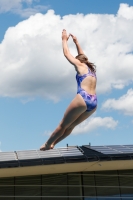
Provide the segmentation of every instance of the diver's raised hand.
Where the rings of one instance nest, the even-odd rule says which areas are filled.
[[[62,35],[62,40],[66,40],[67,41],[69,39],[70,35],[71,34],[67,35],[67,31],[64,29],[63,28]]]
[[[78,42],[77,37],[71,34],[70,35],[72,38],[74,43],[77,44]]]

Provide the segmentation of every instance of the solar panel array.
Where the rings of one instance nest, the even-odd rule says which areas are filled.
[[[64,148],[53,149],[46,151],[34,150],[22,151],[18,151],[16,152],[19,160],[29,159],[44,158],[49,158],[64,157],[78,156],[82,156],[84,154],[82,153],[81,152],[77,147],[68,147]]]
[[[30,165],[51,164],[55,163],[74,162],[92,161],[97,160],[106,159],[111,156],[111,159],[116,158],[114,159],[118,159],[118,154],[121,158],[119,159],[126,159],[122,156],[126,156],[127,160],[133,158],[133,145],[118,145],[98,146],[93,146],[85,145],[81,147],[76,146],[72,146],[61,148],[48,150],[48,151],[33,150],[8,152],[0,152],[0,167],[3,167],[9,165],[9,167],[14,166],[21,166]]]
[[[22,151],[10,152],[0,152],[0,162],[3,161],[24,160],[37,159],[44,158],[42,159],[49,158],[53,158],[64,157],[68,157],[83,156],[83,153],[76,147],[68,147],[64,148],[52,149],[47,151],[33,150]]]
[[[96,151],[100,152],[104,154],[129,154],[131,153],[132,155],[133,151],[133,145],[114,145],[100,146],[91,146],[91,148],[88,144],[87,146],[84,147],[86,147]]]

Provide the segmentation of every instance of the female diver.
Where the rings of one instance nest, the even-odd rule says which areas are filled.
[[[97,79],[96,78],[95,70],[95,66],[93,63],[89,62],[87,57],[85,55],[78,42],[77,38],[71,34],[70,33],[68,37],[66,30],[63,29],[62,34],[62,41],[63,51],[64,55],[69,62],[73,65],[74,65],[75,69],[77,72],[76,78],[78,87],[77,94],[68,107],[66,111],[62,120],[58,126],[47,141],[47,142],[40,147],[40,150],[48,150],[54,148],[55,145],[59,142],[65,138],[71,133],[75,126],[76,126],[82,122],[95,112],[97,107],[96,86]],[[78,55],[74,58],[71,54],[68,47],[67,42],[67,41],[71,35],[73,41],[75,44],[77,49]]]

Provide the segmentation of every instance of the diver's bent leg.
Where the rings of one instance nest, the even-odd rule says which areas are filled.
[[[53,143],[53,147],[59,142],[65,138],[69,135],[70,135],[70,134],[75,127],[76,126],[85,120],[93,114],[96,110],[96,108],[92,110],[93,111],[87,112],[87,111],[81,114],[71,125],[67,128],[63,134],[64,135],[60,135],[62,136],[60,137]]]
[[[68,127],[63,134],[64,135],[60,135],[62,136],[60,137],[52,144],[52,148],[58,143],[68,136],[69,135],[70,135],[72,131],[74,128],[75,127],[71,128],[73,127]]]
[[[82,97],[78,94],[76,96],[70,104],[67,109],[61,122],[54,132],[52,134],[46,143],[46,146],[45,144],[41,146],[40,150],[45,150],[50,149],[52,144],[54,144],[55,141],[64,134],[65,130],[78,118],[81,114],[85,112],[87,107],[86,106],[86,105]]]

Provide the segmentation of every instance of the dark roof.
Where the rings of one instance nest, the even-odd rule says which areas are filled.
[[[0,152],[0,168],[5,168],[20,167],[29,166],[46,165],[57,164],[68,163],[72,163],[100,161],[104,161],[123,160],[132,160],[133,158],[133,145],[118,145],[98,146],[94,146],[84,145],[82,146],[70,146],[62,148],[53,149],[46,151],[34,150],[6,152]]]

